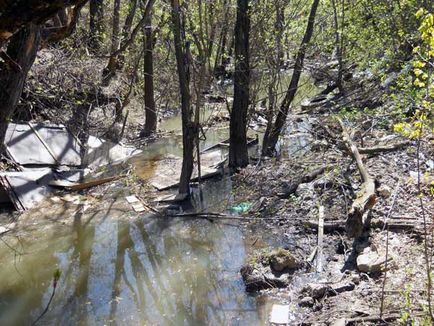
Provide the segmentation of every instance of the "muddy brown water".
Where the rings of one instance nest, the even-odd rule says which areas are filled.
[[[109,196],[110,200],[97,209],[80,204],[71,213],[61,207],[56,210],[51,208],[32,211],[33,227],[0,237],[0,325],[31,325],[41,314],[49,302],[53,288],[53,272],[58,268],[61,272],[55,294],[47,312],[37,325],[261,325],[267,323],[271,303],[262,297],[247,294],[239,272],[254,244],[261,246],[277,245],[274,238],[263,228],[257,226],[251,227],[235,223],[213,223],[207,220],[183,219],[133,215],[129,206],[125,204],[125,188],[120,195]],[[152,167],[158,164],[158,159],[168,154],[181,155],[181,138],[179,134],[179,118],[175,117],[165,121],[161,128],[172,131],[172,135],[158,140],[144,148],[144,153],[133,160],[139,175],[145,179],[152,176]],[[232,204],[232,181],[228,176],[203,183],[201,194],[195,189],[193,209],[205,207],[213,211],[223,210]],[[227,138],[229,129],[209,130],[202,145],[205,147]],[[71,223],[57,222],[66,216],[70,216]],[[49,222],[43,226],[39,225],[41,219]],[[206,119],[210,113],[205,113],[202,119]]]

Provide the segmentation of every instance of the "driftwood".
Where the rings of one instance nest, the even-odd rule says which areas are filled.
[[[332,232],[345,230],[345,222],[343,221],[327,221],[329,222],[324,222],[323,229],[324,233],[332,233]],[[305,223],[306,227],[314,230],[318,230],[319,223],[315,220],[310,220]]]
[[[354,201],[349,212],[346,223],[346,229],[348,236],[353,237],[361,236],[369,212],[376,203],[375,184],[374,179],[370,176],[362,161],[360,153],[356,145],[352,142],[348,133],[342,121],[339,120],[342,130],[343,141],[348,151],[355,161],[363,182],[361,188],[357,194],[357,197]]]
[[[309,172],[309,173],[298,178],[290,182],[286,182],[284,183],[282,188],[283,188],[281,193],[279,193],[279,197],[284,198],[286,198],[295,193],[299,186],[301,184],[310,182],[314,180],[319,176],[323,174],[330,166],[324,166]]]

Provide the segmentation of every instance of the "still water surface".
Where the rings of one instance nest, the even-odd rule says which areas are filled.
[[[85,208],[83,204],[66,208],[51,206],[34,210],[33,214],[34,224],[30,223],[17,234],[4,236],[0,245],[0,325],[30,325],[44,310],[52,293],[53,272],[58,267],[62,273],[47,314],[39,321],[38,325],[259,325],[266,321],[266,304],[254,297],[246,294],[239,271],[246,259],[246,248],[245,233],[239,223],[213,223],[207,220],[182,219],[145,216],[134,216],[124,199],[127,189],[113,189],[104,195],[102,203]],[[204,185],[202,205],[225,207],[231,199],[231,180],[227,177],[220,180],[210,181]],[[142,156],[135,159],[139,171],[144,162],[155,162],[156,157],[179,153],[178,137],[170,137],[149,145]],[[225,139],[227,130],[212,133],[209,143]],[[59,223],[66,218],[69,223]],[[122,184],[116,183],[117,187],[121,188]],[[41,225],[42,219],[48,223]]]

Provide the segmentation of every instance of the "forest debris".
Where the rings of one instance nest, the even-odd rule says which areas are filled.
[[[308,183],[316,179],[317,177],[325,172],[327,168],[332,168],[329,166],[323,166],[308,173],[296,179],[289,182],[283,182],[282,185],[282,189],[281,193],[277,194],[282,198],[286,198],[295,193],[300,185],[304,183]]]
[[[385,185],[381,185],[377,190],[377,191],[381,197],[385,198],[389,198],[391,195],[392,190],[391,189],[389,186]]]
[[[354,290],[355,286],[354,282],[348,281],[342,281],[340,282],[331,284],[327,283],[310,283],[306,285],[302,291],[307,294],[314,299],[320,299],[327,296],[333,296],[343,292],[350,291]]]
[[[326,221],[323,226],[324,230],[324,232],[328,233],[345,229],[345,222],[343,221]],[[306,226],[312,229],[317,230],[319,225],[318,221],[310,220],[306,222]]]
[[[318,246],[317,244],[318,250],[316,260],[316,268],[317,272],[322,272],[323,268],[322,264],[323,248],[324,227],[324,206],[321,205],[319,208],[319,212],[318,217],[319,215],[318,222]]]
[[[289,305],[286,305],[274,304],[271,311],[270,316],[270,323],[272,324],[287,325],[289,324]]]
[[[376,203],[375,184],[374,179],[369,174],[365,166],[362,161],[360,154],[356,145],[352,142],[348,133],[342,121],[339,119],[342,131],[343,140],[348,151],[355,161],[363,182],[355,200],[353,202],[346,221],[346,228],[348,236],[352,237],[356,237],[361,235],[363,231],[368,213]]]
[[[412,141],[404,141],[399,143],[388,145],[380,145],[372,147],[359,148],[358,150],[360,154],[367,154],[371,155],[376,154],[398,150],[410,145],[411,145]]]
[[[259,264],[251,265],[249,264],[242,267],[240,271],[243,280],[246,288],[246,292],[256,292],[264,289],[275,288],[283,288],[289,286],[289,274],[284,273],[274,274],[270,269],[263,266]]]
[[[328,284],[316,283],[309,283],[303,290],[303,292],[307,293],[314,299],[318,299],[322,298],[332,289]]]
[[[301,307],[313,307],[315,303],[314,299],[312,297],[308,296],[301,299],[298,304]]]
[[[73,182],[66,180],[53,180],[49,182],[49,185],[52,186],[64,188],[68,190],[73,190],[77,191],[86,189],[106,183],[113,181],[117,179],[121,178],[121,176],[114,176],[110,177],[102,178],[99,179],[97,178],[86,181],[80,182]]]

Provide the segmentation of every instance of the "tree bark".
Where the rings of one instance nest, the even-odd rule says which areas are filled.
[[[247,138],[246,132],[247,116],[249,101],[249,81],[250,77],[249,58],[249,34],[250,28],[249,7],[249,0],[237,0],[237,15],[235,29],[235,61],[234,84],[234,102],[230,117],[230,137],[229,160],[229,164],[231,168],[245,167],[248,163]]]
[[[103,77],[104,85],[108,85],[110,81],[113,77],[116,71],[118,66],[118,62],[116,53],[120,46],[120,10],[121,0],[114,0],[113,16],[112,25],[111,51],[111,55],[107,66],[103,72]]]
[[[102,42],[102,35],[104,31],[104,21],[103,19],[104,15],[103,0],[90,0],[89,9],[90,18],[89,27],[89,44],[88,42],[89,47],[92,51],[96,52],[100,49]]]
[[[40,42],[40,27],[31,23],[12,37],[8,46],[7,54],[18,66],[10,67],[6,62],[0,63],[0,154],[4,154],[5,150],[4,141],[8,123],[13,114],[21,96],[27,74],[35,59]]]
[[[311,8],[305,33],[298,52],[296,58],[293,74],[291,78],[290,84],[284,98],[274,124],[269,133],[268,137],[264,137],[262,155],[265,156],[270,156],[274,154],[276,145],[278,141],[279,137],[287,118],[290,106],[295,97],[298,87],[299,80],[303,69],[304,61],[306,52],[306,48],[311,39],[313,33],[316,14],[319,3],[319,0],[314,0]]]
[[[190,94],[189,83],[190,77],[188,64],[189,66],[188,50],[189,44],[185,42],[185,37],[183,31],[183,26],[181,22],[181,14],[178,0],[171,0],[172,10],[172,17],[175,51],[177,66],[179,81],[181,99],[182,119],[183,147],[183,160],[179,188],[179,194],[190,194],[190,181],[193,169],[193,162],[194,140],[196,139],[197,129],[192,122],[191,98]]]
[[[152,13],[150,12],[147,18],[144,29],[144,34],[145,38],[144,43],[144,89],[145,118],[145,124],[144,128],[141,133],[141,137],[146,137],[156,132],[157,126],[157,115],[155,103],[154,92],[154,82],[153,59],[153,54],[154,38],[152,26]]]

